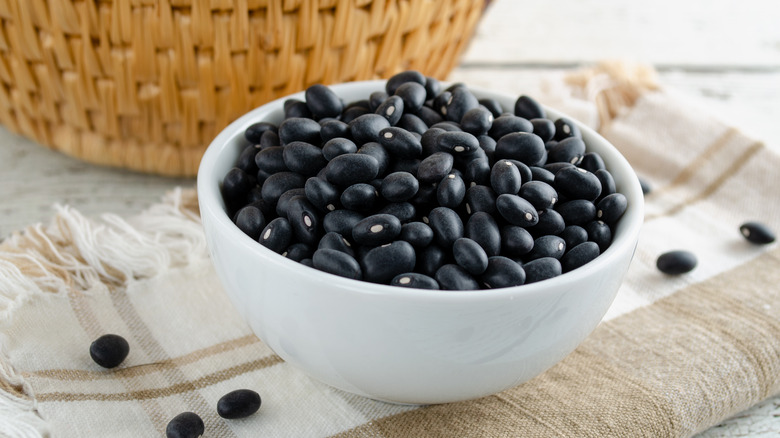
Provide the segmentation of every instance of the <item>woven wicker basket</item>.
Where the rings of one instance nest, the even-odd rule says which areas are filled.
[[[386,77],[405,69],[416,69],[427,75],[443,78],[453,69],[481,14],[484,0],[0,0],[0,123],[11,130],[64,153],[90,162],[167,175],[194,175],[204,149],[223,127],[246,111],[278,97],[304,89],[309,85]]]

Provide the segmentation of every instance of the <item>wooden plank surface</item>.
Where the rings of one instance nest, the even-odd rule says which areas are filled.
[[[493,0],[460,64],[448,79],[508,92],[533,94],[548,78],[579,66],[607,59],[630,59],[651,63],[658,69],[662,85],[701,104],[704,110],[713,112],[780,151],[780,2],[772,0],[659,0],[651,2],[616,0],[548,0],[540,2]],[[165,192],[179,186],[194,187],[195,179],[174,179],[91,165],[49,150],[0,128],[0,238],[29,224],[46,220],[53,215],[52,204],[69,204],[89,217],[106,212],[129,216],[159,200]],[[780,399],[779,395],[701,434],[696,438],[776,437],[780,434]]]

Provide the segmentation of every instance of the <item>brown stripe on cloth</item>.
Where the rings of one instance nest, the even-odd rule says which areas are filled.
[[[276,365],[283,362],[279,357],[274,355],[234,366],[224,369],[220,369],[197,379],[182,381],[163,387],[136,390],[119,393],[92,393],[60,392],[40,393],[36,394],[36,399],[40,402],[65,402],[90,400],[105,401],[140,401],[172,396],[195,391],[244,374]],[[204,418],[213,410],[212,406],[207,406],[199,411]],[[212,431],[214,426],[210,426]]]
[[[336,436],[340,438],[425,436],[430,438],[459,436],[480,437],[520,436],[539,437],[683,437],[701,431],[765,398],[780,392],[780,321],[777,317],[780,306],[780,251],[780,246],[744,264],[705,281],[688,287],[653,304],[601,324],[578,349],[557,365],[531,381],[496,395],[460,403],[430,406],[373,421]]]
[[[229,351],[261,342],[255,335],[247,335],[242,337],[210,346],[182,356],[159,362],[117,369],[109,373],[97,371],[74,369],[50,369],[21,373],[25,377],[40,377],[72,381],[77,380],[96,380],[105,379],[110,380],[118,378],[140,377],[148,374],[189,364]]]

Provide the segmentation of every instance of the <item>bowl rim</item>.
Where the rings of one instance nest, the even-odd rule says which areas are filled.
[[[644,196],[636,173],[618,149],[594,130],[566,114],[543,105],[549,119],[567,117],[578,126],[587,144],[594,140],[599,143],[599,153],[607,164],[607,169],[614,175],[617,168],[619,192],[624,194],[629,201],[627,210],[621,218],[610,245],[603,253],[582,267],[539,282],[503,288],[471,290],[436,290],[409,288],[368,282],[339,276],[308,267],[285,257],[265,247],[242,232],[227,215],[220,188],[224,175],[218,175],[215,168],[218,158],[230,148],[235,148],[234,140],[239,136],[243,141],[243,133],[248,126],[274,115],[278,116],[286,99],[305,99],[304,90],[269,102],[249,111],[225,127],[208,146],[199,165],[196,184],[201,218],[209,216],[224,235],[260,258],[269,260],[281,268],[288,269],[306,277],[315,282],[324,282],[337,289],[367,296],[380,296],[390,299],[417,300],[464,301],[494,299],[513,299],[520,296],[543,294],[549,289],[575,286],[594,271],[608,271],[610,264],[627,252],[634,253],[644,216]],[[359,90],[384,90],[385,80],[369,80],[328,85],[338,95]],[[466,85],[478,98],[491,98],[503,101],[515,100],[519,96]],[[442,86],[449,86],[450,82],[442,82]]]

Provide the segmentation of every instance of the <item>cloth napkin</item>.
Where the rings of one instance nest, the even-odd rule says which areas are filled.
[[[163,435],[167,422],[181,411],[197,412],[204,420],[208,437],[688,437],[780,392],[780,249],[776,243],[762,246],[749,243],[739,233],[739,224],[756,219],[779,231],[780,157],[761,143],[641,77],[648,72],[602,69],[568,77],[559,87],[560,108],[590,111],[604,136],[615,144],[654,190],[647,195],[646,220],[630,270],[607,317],[576,351],[540,376],[511,390],[476,400],[443,405],[413,406],[386,404],[339,391],[311,379],[289,366],[254,336],[227,299],[211,267],[197,213],[196,195],[192,189],[179,189],[137,216],[126,218],[108,215],[93,220],[66,206],[59,206],[51,223],[31,226],[0,243],[0,435],[14,437],[131,437]],[[130,355],[117,369],[102,369],[89,358],[89,343],[104,333],[118,333],[130,342]],[[216,403],[223,394],[238,388],[254,389],[264,400],[258,413],[241,420],[224,420],[216,414]],[[689,274],[668,277],[654,267],[659,254],[676,248],[695,252],[700,264]]]

